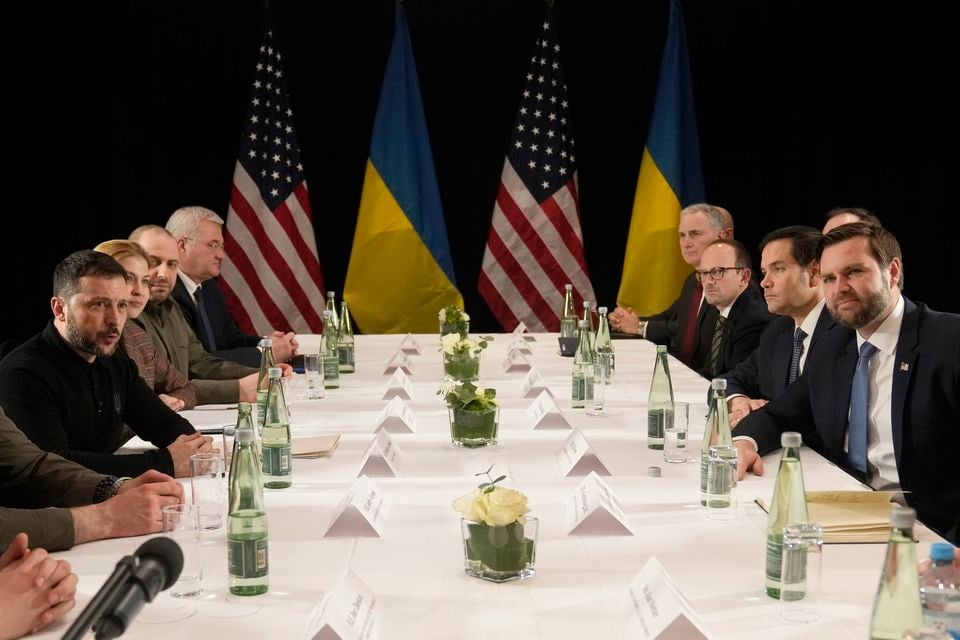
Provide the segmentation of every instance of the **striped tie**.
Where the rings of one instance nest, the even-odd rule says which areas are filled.
[[[806,337],[806,333],[801,328],[797,327],[794,334],[792,355],[788,375],[788,384],[794,382],[800,373],[800,360],[803,353],[803,341]]]
[[[721,315],[718,315],[712,340],[710,355],[710,370],[712,376],[716,376],[721,373],[718,369],[721,348],[724,337],[724,330],[726,318]]]

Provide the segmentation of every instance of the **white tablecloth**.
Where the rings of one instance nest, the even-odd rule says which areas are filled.
[[[423,353],[412,356],[416,433],[391,435],[405,457],[397,477],[375,479],[392,506],[381,538],[322,538],[327,523],[357,474],[375,427],[388,377],[382,371],[404,336],[357,336],[357,374],[341,375],[341,387],[320,400],[291,402],[294,435],[337,432],[344,435],[332,458],[295,461],[293,488],[266,491],[269,522],[270,591],[253,599],[228,596],[225,532],[212,532],[202,543],[205,598],[179,601],[164,593],[144,609],[126,636],[141,638],[302,638],[309,613],[348,567],[374,591],[385,620],[381,638],[447,639],[452,638],[627,638],[625,588],[652,555],[657,557],[692,605],[710,635],[717,638],[865,638],[870,612],[883,560],[884,545],[826,545],[823,562],[825,614],[820,624],[787,624],[778,616],[778,603],[763,594],[766,514],[752,503],[753,498],[771,496],[779,453],[767,457],[765,477],[749,477],[739,485],[739,518],[728,522],[713,521],[699,504],[699,441],[705,423],[707,382],[672,358],[670,364],[677,399],[691,402],[691,462],[664,464],[661,452],[647,449],[645,407],[654,356],[654,345],[642,340],[616,341],[617,363],[615,383],[607,388],[607,416],[591,417],[569,407],[571,359],[558,356],[556,336],[537,334],[528,360],[542,375],[571,425],[580,428],[613,474],[607,481],[620,500],[636,536],[568,537],[564,502],[582,478],[562,476],[556,456],[569,430],[531,431],[524,414],[531,401],[520,396],[521,373],[502,372],[511,336],[500,334],[483,355],[482,384],[496,388],[502,401],[499,445],[471,451],[450,445],[446,408],[436,393],[442,373],[436,335],[417,336]],[[540,523],[535,579],[495,585],[464,575],[459,518],[449,504],[478,483],[472,475],[492,465],[509,479],[504,484],[525,492]],[[135,551],[143,538],[89,542],[59,556],[69,560],[81,579],[78,612],[100,586],[121,556]],[[802,452],[806,489],[858,489],[860,484],[809,449]],[[235,423],[235,409],[201,409],[183,414],[197,427]],[[936,536],[921,526],[921,556]],[[289,388],[294,399],[304,394],[303,380],[296,379]],[[301,351],[317,347],[317,336],[302,336]],[[647,477],[650,465],[661,466],[662,478]]]

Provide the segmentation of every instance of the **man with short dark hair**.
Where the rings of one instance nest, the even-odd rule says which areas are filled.
[[[827,212],[823,229],[821,234],[825,235],[838,226],[845,224],[860,222],[882,226],[879,219],[874,213],[867,209],[859,207],[836,207]]]
[[[960,536],[960,478],[955,457],[960,448],[960,316],[937,312],[903,298],[900,288],[901,254],[897,239],[884,228],[859,222],[835,227],[821,242],[819,260],[826,306],[838,323],[856,331],[827,336],[808,361],[804,373],[777,398],[745,418],[734,431],[740,456],[740,472],[763,473],[762,455],[777,448],[781,431],[801,431],[807,444],[819,449],[824,456],[877,489],[901,488],[909,505],[916,509],[921,520],[955,542]]]
[[[175,476],[188,476],[190,454],[211,449],[211,439],[196,433],[190,423],[168,408],[144,382],[130,358],[117,348],[126,313],[129,291],[126,270],[108,255],[95,251],[76,251],[56,266],[51,307],[54,316],[44,331],[11,352],[0,364],[0,405],[28,438],[44,450],[57,453],[101,473],[132,477],[153,468]],[[160,448],[128,456],[113,453],[124,443],[124,422],[141,438]]]

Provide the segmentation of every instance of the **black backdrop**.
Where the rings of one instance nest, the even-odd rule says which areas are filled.
[[[728,207],[737,219],[737,237],[753,248],[767,230],[790,223],[820,224],[823,213],[836,204],[872,207],[902,241],[909,296],[943,310],[960,311],[948,253],[960,227],[947,199],[947,152],[957,72],[945,2],[792,2],[688,0],[684,3],[708,200]],[[91,3],[33,3],[6,24],[6,237],[8,282],[0,338],[23,339],[39,330],[49,315],[50,273],[65,254],[126,233],[141,223],[163,223],[173,208],[200,203],[224,214],[260,36],[261,6],[256,0],[156,2],[126,1]],[[475,289],[496,189],[527,65],[546,7],[542,0],[407,0],[406,5],[458,284],[478,329],[492,329],[495,323]],[[593,283],[601,304],[614,306],[632,202],[666,27],[667,0],[557,0],[555,11],[577,142],[584,240]],[[340,291],[345,278],[375,108],[393,28],[390,0],[350,0],[338,3],[273,0],[272,11],[308,178],[326,287]]]

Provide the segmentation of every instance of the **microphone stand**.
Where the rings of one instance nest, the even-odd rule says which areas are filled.
[[[117,588],[123,584],[133,573],[137,566],[137,561],[134,555],[129,555],[120,559],[111,575],[62,637],[61,640],[80,640],[102,616],[104,612],[122,592],[118,592]]]

